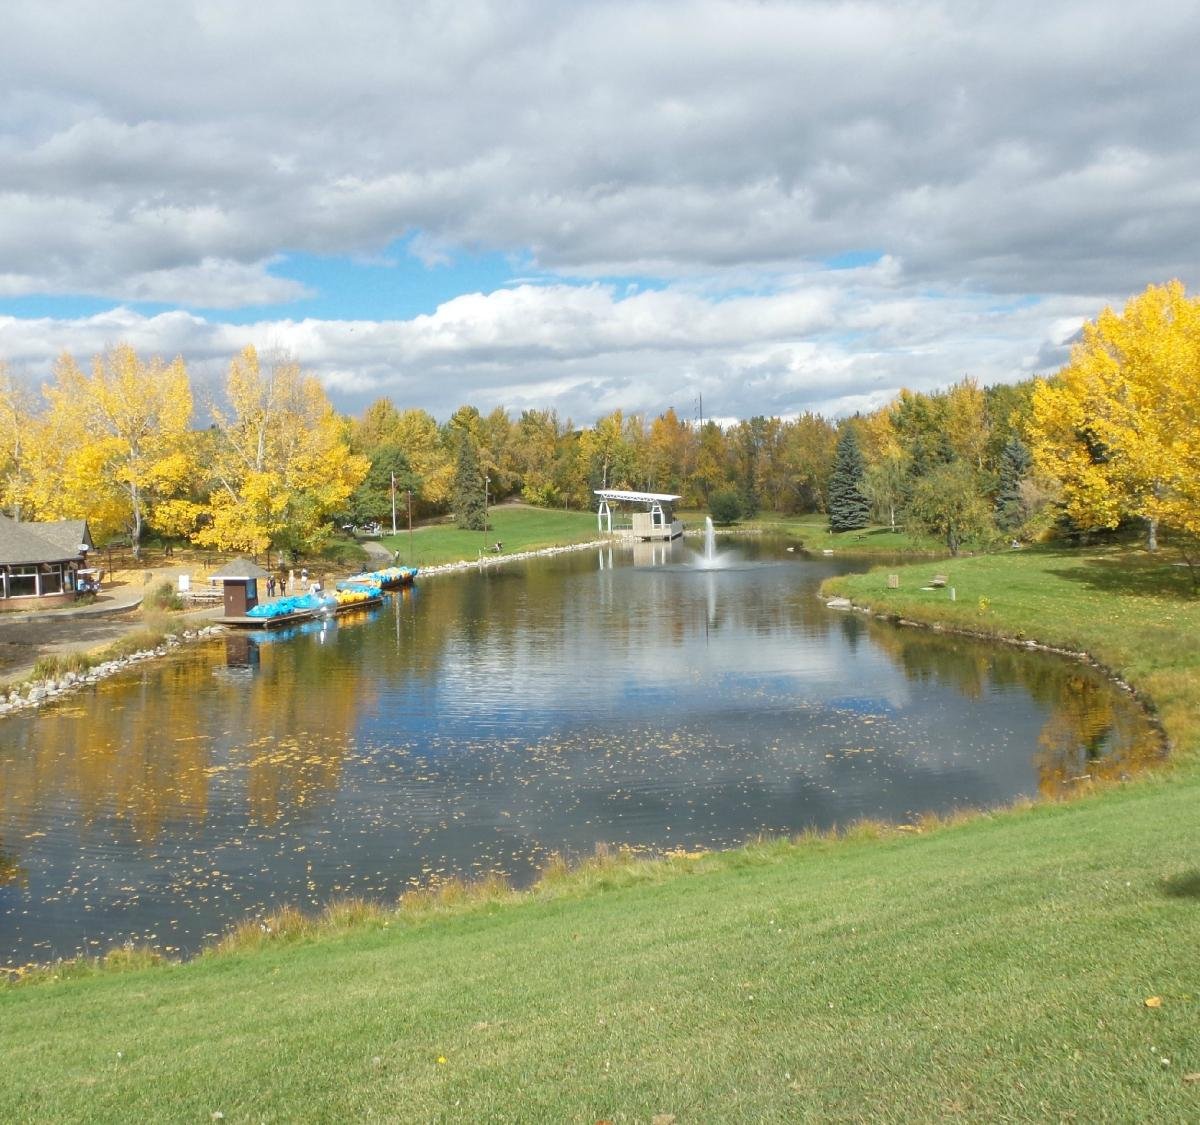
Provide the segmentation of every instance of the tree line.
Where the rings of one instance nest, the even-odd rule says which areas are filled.
[[[672,408],[654,417],[616,410],[583,427],[551,410],[482,411],[464,404],[444,422],[381,397],[354,419],[336,413],[318,381],[287,356],[262,359],[249,347],[230,362],[223,404],[207,404],[208,424],[199,428],[185,363],[143,359],[125,344],[95,358],[88,372],[63,355],[39,397],[0,364],[0,503],[18,519],[88,518],[98,540],[126,536],[136,549],[146,531],[228,551],[312,553],[326,544],[336,523],[390,523],[393,504],[419,518],[453,513],[461,525],[481,528],[486,504],[517,497],[532,505],[588,509],[597,487],[632,488],[679,494],[684,506],[706,509],[724,521],[760,513],[826,513],[834,531],[901,524],[939,537],[953,553],[965,545],[1042,537],[1056,527],[1085,532],[1143,520],[1151,548],[1165,528],[1185,550],[1200,534],[1200,420],[1196,375],[1200,368],[1200,305],[1175,282],[1153,287],[1085,327],[1066,367],[1051,377],[986,387],[970,377],[932,394],[905,390],[882,408],[835,421],[810,412],[794,418],[756,416],[727,425],[680,418]]]

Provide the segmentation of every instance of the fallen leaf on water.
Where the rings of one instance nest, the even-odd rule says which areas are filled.
[[[1152,996],[1147,998],[1143,1002],[1145,1007],[1150,1008],[1160,1008],[1163,1003],[1161,996]]]

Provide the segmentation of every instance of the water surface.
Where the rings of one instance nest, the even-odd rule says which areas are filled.
[[[6,718],[0,726],[0,964],[16,965],[137,940],[188,953],[243,916],[284,903],[312,907],[351,892],[392,900],[415,882],[495,871],[525,882],[551,852],[587,853],[600,841],[653,850],[735,845],[754,835],[1005,802],[1020,794],[1057,793],[1083,776],[1120,774],[1160,751],[1155,734],[1128,697],[1077,662],[887,625],[825,608],[815,595],[821,579],[847,568],[840,559],[805,559],[764,538],[724,545],[721,569],[702,571],[691,543],[588,551],[426,580],[379,611],[281,635],[234,635],[131,670],[39,713]]]

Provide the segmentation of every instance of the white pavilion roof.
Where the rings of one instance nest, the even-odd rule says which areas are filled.
[[[681,495],[609,489],[594,490],[596,495],[607,501],[649,503],[667,503],[676,501],[682,498]]]

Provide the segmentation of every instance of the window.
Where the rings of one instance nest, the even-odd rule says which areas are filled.
[[[32,567],[14,567],[9,571],[8,592],[8,597],[14,597],[37,596],[37,578],[36,569]]]
[[[63,590],[62,564],[43,564],[40,568],[40,591],[41,595],[60,594]]]

